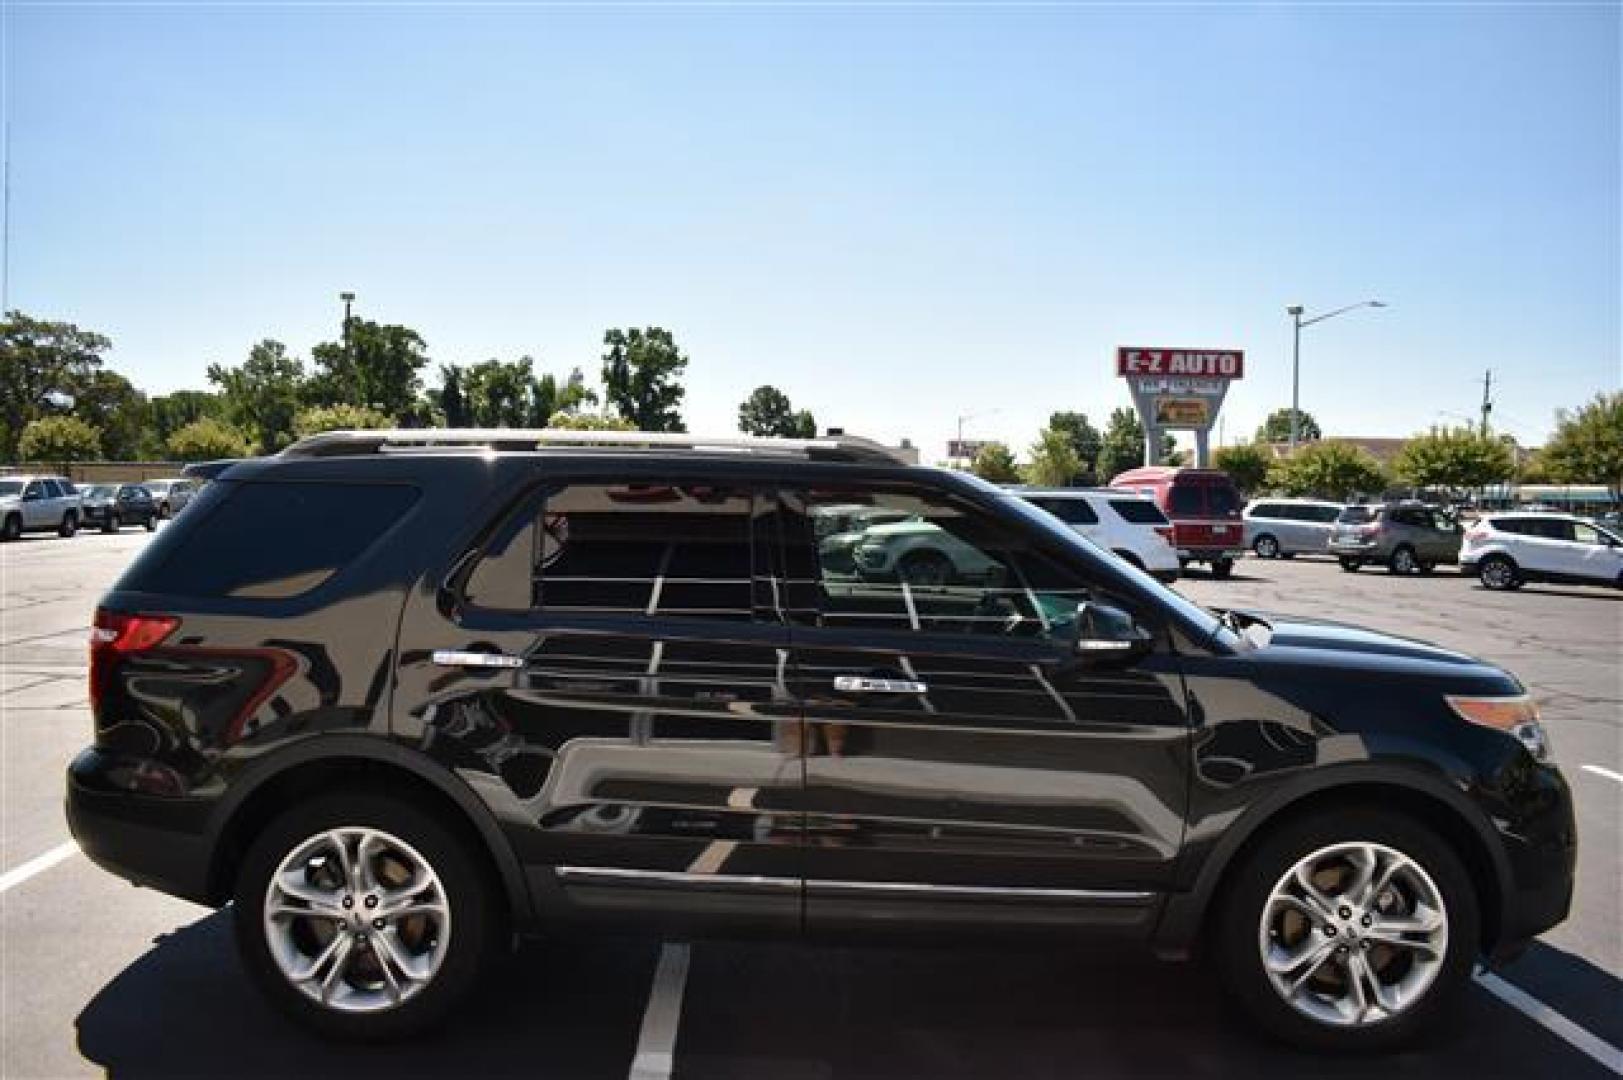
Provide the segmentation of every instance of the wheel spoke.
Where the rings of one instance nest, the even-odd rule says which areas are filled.
[[[305,878],[305,868],[301,865],[284,871],[273,880],[273,890],[306,903],[323,914],[336,914],[341,911],[340,894],[336,891],[321,888],[310,883]]]
[[[320,986],[320,999],[324,1005],[331,1000],[332,990],[347,969],[351,958],[354,954],[356,946],[353,938],[345,933],[334,939],[338,948],[327,975],[322,979]]]
[[[355,863],[349,848],[349,841],[342,831],[334,831],[327,833],[325,840],[333,849],[337,855],[346,889],[354,890],[357,885],[355,874]]]
[[[356,890],[369,892],[381,889],[381,883],[377,880],[373,863],[385,845],[382,838],[376,833],[368,832],[361,837],[357,844],[355,857]]]
[[[1317,867],[1305,862],[1297,867],[1294,880],[1301,891],[1302,896],[1318,913],[1318,919],[1328,919],[1334,911],[1334,901],[1310,879]]]
[[[1373,847],[1361,844],[1349,853],[1348,860],[1354,867],[1355,876],[1341,891],[1341,897],[1351,902],[1362,903],[1367,895],[1366,889],[1376,876],[1379,857]]]
[[[313,958],[301,957],[305,962],[304,964],[284,967],[285,972],[291,980],[297,983],[307,982],[314,978],[328,962],[332,960],[349,939],[347,934],[337,934],[325,948]]]

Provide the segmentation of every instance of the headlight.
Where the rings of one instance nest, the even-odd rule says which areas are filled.
[[[1528,694],[1514,696],[1496,697],[1469,697],[1448,695],[1444,698],[1455,713],[1470,722],[1502,731],[1513,736],[1524,745],[1535,759],[1541,762],[1549,761],[1551,751],[1548,737],[1542,726],[1537,707]]]

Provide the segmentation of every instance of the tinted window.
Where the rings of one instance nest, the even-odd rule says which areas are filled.
[[[1344,524],[1365,524],[1374,520],[1378,509],[1368,506],[1359,505],[1345,507],[1339,514],[1335,520]]]
[[[1175,485],[1171,489],[1168,501],[1168,511],[1174,515],[1203,515],[1206,511],[1206,503],[1203,486],[1189,484]]]
[[[187,511],[188,526],[160,536],[122,578],[118,588],[177,595],[258,599],[288,598],[314,589],[351,562],[389,528],[417,499],[415,487],[342,483],[250,483],[218,481],[198,500],[196,515]]]
[[[1330,523],[1337,520],[1341,512],[1339,508],[1334,506],[1317,506],[1312,508],[1313,513],[1312,520],[1322,523]]]
[[[54,480],[49,479],[41,481],[44,498],[53,499],[62,497],[62,492],[58,483]]]
[[[59,488],[64,496],[74,496],[79,494],[78,490],[72,482],[67,480],[59,481]]]
[[[1207,500],[1209,512],[1215,516],[1224,516],[1239,513],[1242,503],[1235,488],[1221,484],[1207,485]]]
[[[0,496],[15,496],[20,494],[22,490],[22,482],[15,480],[0,480]]]
[[[469,579],[465,591],[470,601],[481,606],[507,609],[534,607],[553,613],[682,616],[747,621],[753,617],[752,515],[757,502],[746,489],[706,484],[643,484],[575,484],[550,493],[505,535],[498,535]]]
[[[1529,533],[1525,519],[1517,519],[1506,518],[1502,519],[1491,519],[1489,523],[1494,530],[1501,532],[1516,535],[1525,535]]]
[[[834,628],[948,634],[978,634],[1069,641],[1079,602],[1089,599],[1093,590],[1074,573],[1032,549],[1027,533],[977,508],[934,493],[874,490],[863,493],[817,490],[784,493],[782,530],[786,540],[785,613],[797,624]],[[861,497],[902,512],[906,520],[870,531],[853,544],[835,536],[819,542],[816,520],[827,510]]]
[[[42,481],[32,481],[27,484],[24,493],[24,497],[38,498],[44,498],[46,489]]]
[[[1277,504],[1260,504],[1250,509],[1251,518],[1276,519],[1281,516],[1282,507]]]
[[[1110,499],[1110,505],[1125,521],[1135,524],[1164,525],[1169,523],[1166,517],[1152,501],[1145,499]]]
[[[1068,524],[1078,524],[1087,525],[1098,523],[1098,518],[1092,507],[1084,498],[1034,498],[1029,501],[1054,515]]]

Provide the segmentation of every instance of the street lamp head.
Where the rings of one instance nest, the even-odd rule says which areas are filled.
[[[354,292],[344,291],[339,294],[340,299],[345,302],[352,302],[356,297]]]
[[[1368,306],[1374,308],[1384,308],[1389,306],[1386,302],[1379,300],[1371,300],[1366,302]]]
[[[1298,318],[1304,311],[1304,307],[1301,305],[1291,305],[1286,308],[1287,314]]]

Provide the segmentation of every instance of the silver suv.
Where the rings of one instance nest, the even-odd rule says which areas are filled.
[[[1458,561],[1462,531],[1456,520],[1438,509],[1417,501],[1406,501],[1383,505],[1356,505],[1346,507],[1338,518],[1328,544],[1330,554],[1337,556],[1344,571],[1355,572],[1366,563],[1384,565],[1393,574],[1429,573],[1440,563],[1454,564]]]
[[[1296,499],[1266,499],[1249,503],[1244,512],[1245,542],[1259,558],[1290,558],[1299,553],[1321,554],[1325,552],[1336,523],[1345,508],[1341,503]]]
[[[0,540],[13,541],[26,531],[55,531],[64,537],[72,537],[77,530],[83,515],[80,492],[66,478],[35,476],[0,476]]]

